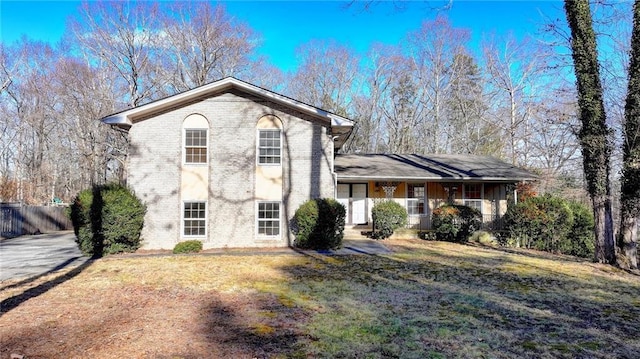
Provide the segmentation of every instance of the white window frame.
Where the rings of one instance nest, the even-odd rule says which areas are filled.
[[[408,215],[413,216],[426,216],[426,187],[424,183],[407,183],[407,211]],[[422,197],[410,197],[410,187],[422,187]],[[412,208],[418,209],[419,202],[422,202],[422,213],[411,213]]]
[[[471,184],[463,184],[463,192],[462,196],[463,200],[463,205],[473,208],[475,208],[479,210],[481,214],[484,214],[483,208],[484,194],[484,183],[475,183]],[[480,195],[479,198],[468,198],[467,194],[469,185],[479,186]]]
[[[186,201],[183,201],[182,205],[181,216],[181,231],[182,237],[195,238],[205,238],[207,235],[207,228],[208,218],[207,203],[206,201],[196,200],[190,200]],[[197,217],[193,218],[187,218],[185,214],[186,210],[187,204],[204,204],[204,218]],[[186,223],[187,220],[196,221],[203,221],[203,225],[204,233],[202,234],[189,234],[185,233],[187,228]]]
[[[282,162],[282,129],[273,129],[258,129],[257,144],[257,158],[256,160],[258,165],[263,166],[281,166]],[[261,137],[262,133],[275,133],[275,132],[279,133],[277,138],[279,143],[279,147],[271,146],[261,146]],[[262,155],[261,152],[262,149],[269,150],[278,150],[278,155]],[[262,162],[262,158],[277,158],[277,162]]]
[[[208,146],[209,144],[208,129],[204,128],[184,128],[183,151],[183,164],[190,165],[207,165],[209,160]],[[204,146],[200,145],[194,146],[195,145],[187,146],[187,133],[190,131],[204,131],[204,136],[205,144]],[[205,156],[205,162],[193,162],[188,161],[188,157],[187,150],[189,148],[197,148],[201,149],[204,148]]]
[[[263,238],[280,238],[282,231],[282,203],[279,201],[256,201],[256,233],[258,237]],[[268,204],[278,204],[278,218],[269,217],[261,218],[261,205],[265,205]],[[272,234],[260,233],[260,223],[263,222],[273,222],[273,221],[277,222],[277,226],[278,234]]]

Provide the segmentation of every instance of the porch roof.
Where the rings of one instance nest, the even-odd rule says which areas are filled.
[[[488,182],[516,182],[537,180],[538,176],[528,171],[493,157],[472,155],[449,155],[441,154],[419,155],[411,154],[407,155],[389,154],[342,154],[335,157],[335,170],[338,180],[365,180],[396,181],[419,180],[442,182],[451,181],[466,181],[470,180]]]

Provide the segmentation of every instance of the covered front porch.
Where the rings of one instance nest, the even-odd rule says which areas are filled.
[[[372,228],[371,210],[376,202],[388,199],[398,202],[408,211],[408,227],[419,230],[430,230],[433,210],[446,203],[461,204],[476,208],[481,212],[485,227],[489,229],[501,229],[502,219],[507,209],[507,203],[510,197],[517,201],[516,193],[512,191],[512,185],[519,182],[536,180],[537,176],[527,171],[492,157],[468,155],[415,155],[369,154],[365,155],[337,155],[335,159],[335,170],[337,177],[336,199],[344,205],[347,211],[346,220],[347,227]]]
[[[423,230],[431,230],[431,217],[433,210],[448,202],[465,205],[478,209],[482,214],[483,222],[486,227],[492,229],[500,229],[502,225],[502,218],[507,209],[508,191],[508,184],[504,183],[472,182],[465,183],[414,181],[368,181],[364,182],[338,182],[337,193],[337,200],[346,207],[346,225],[370,228],[372,223],[371,210],[376,202],[388,199],[395,201],[407,210],[408,218],[408,228]]]

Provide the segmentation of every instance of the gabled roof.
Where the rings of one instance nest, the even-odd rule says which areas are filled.
[[[208,84],[140,106],[112,114],[101,119],[106,124],[113,125],[127,129],[131,127],[136,120],[147,118],[153,114],[177,108],[191,103],[200,99],[208,97],[234,89],[289,107],[331,125],[331,127],[340,127],[351,128],[354,124],[351,120],[268,90],[237,79],[232,77],[228,77]]]
[[[441,154],[425,155],[365,154],[344,154],[335,156],[335,171],[339,180],[369,180],[392,181],[420,180],[439,181],[451,181],[474,180],[492,182],[515,182],[539,179],[535,174],[492,157],[472,155],[445,155]]]

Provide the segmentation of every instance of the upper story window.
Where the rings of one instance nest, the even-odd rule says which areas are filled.
[[[203,115],[193,113],[185,118],[182,125],[183,133],[183,164],[207,164],[208,160],[208,147],[209,143],[208,134],[209,122]]]
[[[281,165],[281,130],[277,129],[260,129],[259,131],[258,158],[258,164],[263,165]]]
[[[207,163],[207,129],[185,129],[185,163],[190,164]]]

